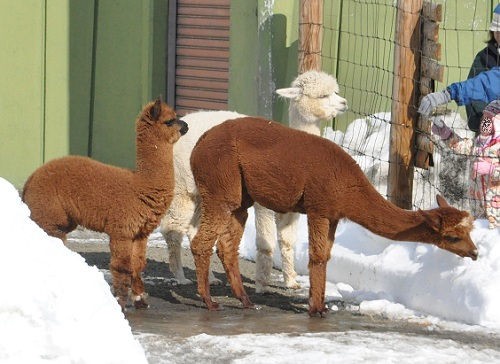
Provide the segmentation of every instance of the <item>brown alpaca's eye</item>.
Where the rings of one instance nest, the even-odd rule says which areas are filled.
[[[450,236],[446,236],[445,238],[448,242],[452,243],[456,243],[460,241],[461,239],[457,237]]]
[[[169,119],[171,120],[168,120],[164,123],[168,126],[172,126],[174,123],[176,119]]]

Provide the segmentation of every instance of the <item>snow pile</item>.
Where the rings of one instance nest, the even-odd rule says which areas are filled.
[[[89,267],[81,256],[64,247],[60,240],[50,237],[29,218],[29,209],[22,202],[15,188],[4,179],[0,178],[0,228],[2,232],[0,262],[0,274],[2,278],[2,298],[0,302],[0,362],[18,362],[22,363],[51,362],[67,363],[71,362],[86,363],[146,363],[146,358],[142,348],[132,335],[130,327],[102,275],[96,267]]]
[[[497,286],[500,281],[500,229],[489,230],[487,226],[487,221],[483,219],[475,221],[475,228],[471,235],[479,251],[478,261],[459,257],[429,244],[393,241],[376,235],[357,224],[344,220],[338,226],[331,258],[327,266],[327,282],[336,283],[334,289],[327,289],[326,295],[331,298],[360,303],[361,312],[381,314],[393,319],[409,319],[413,315],[431,315],[439,319],[448,320],[500,330],[500,291]],[[299,231],[295,254],[296,272],[301,275],[308,275],[308,247],[307,218],[302,214],[299,221]],[[256,255],[253,211],[250,209],[246,227],[239,251],[241,256],[254,260]],[[279,249],[275,249],[274,260],[275,267],[281,267],[281,259]]]
[[[330,127],[324,129],[324,137],[336,143],[352,156],[372,183],[383,196],[387,193],[387,180],[389,165],[388,160],[389,156],[390,138],[390,126],[391,114],[386,112],[381,112],[362,118],[353,120],[348,126],[345,132],[334,130]]]

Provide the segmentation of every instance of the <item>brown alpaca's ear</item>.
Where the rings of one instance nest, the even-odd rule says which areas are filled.
[[[154,105],[151,107],[150,112],[150,117],[152,121],[157,121],[159,118],[161,114],[161,103],[162,105],[161,97],[158,97],[155,101]]]
[[[441,231],[442,221],[441,216],[438,214],[422,210],[417,211],[421,214],[428,226],[438,233]]]
[[[437,194],[436,197],[437,203],[439,207],[451,207],[445,199],[441,195]]]

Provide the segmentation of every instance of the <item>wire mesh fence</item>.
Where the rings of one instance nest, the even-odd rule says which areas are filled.
[[[393,93],[394,57],[396,42],[397,0],[344,0],[340,1],[324,1],[322,60],[322,69],[337,76],[342,94],[349,102],[350,111],[326,126],[325,136],[340,144],[352,155],[381,194],[388,197],[387,182],[389,166],[389,150],[391,125],[397,121],[391,115],[391,105],[398,96]],[[442,19],[439,25],[439,41],[442,55],[439,62],[444,68],[443,82],[434,82],[433,86],[436,91],[442,90],[449,84],[467,79],[475,56],[485,47],[489,36],[488,30],[497,1],[483,0],[434,1],[442,6]],[[435,203],[435,194],[440,193],[456,207],[473,211],[477,217],[483,215],[479,202],[470,195],[472,156],[455,152],[433,135],[434,150],[430,169],[414,167],[412,208],[431,208]],[[467,116],[464,109],[453,102],[432,118],[440,118],[462,138],[474,138],[475,134],[467,126]],[[416,84],[421,75],[417,74],[415,78]],[[419,131],[427,134],[431,131]]]

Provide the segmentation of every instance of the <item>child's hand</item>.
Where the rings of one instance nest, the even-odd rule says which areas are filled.
[[[433,122],[432,127],[432,133],[436,135],[438,135],[441,140],[446,140],[450,138],[453,134],[453,131],[447,126],[444,123],[441,119],[436,118]]]
[[[444,91],[431,93],[423,97],[420,103],[420,107],[419,107],[418,111],[423,117],[428,118],[431,114],[434,108],[440,105],[446,104],[451,101],[451,96],[447,90],[442,90]]]
[[[434,117],[436,118],[433,118],[433,125],[434,125],[439,128],[442,128],[446,126],[446,124],[445,124],[443,119],[438,117]]]

